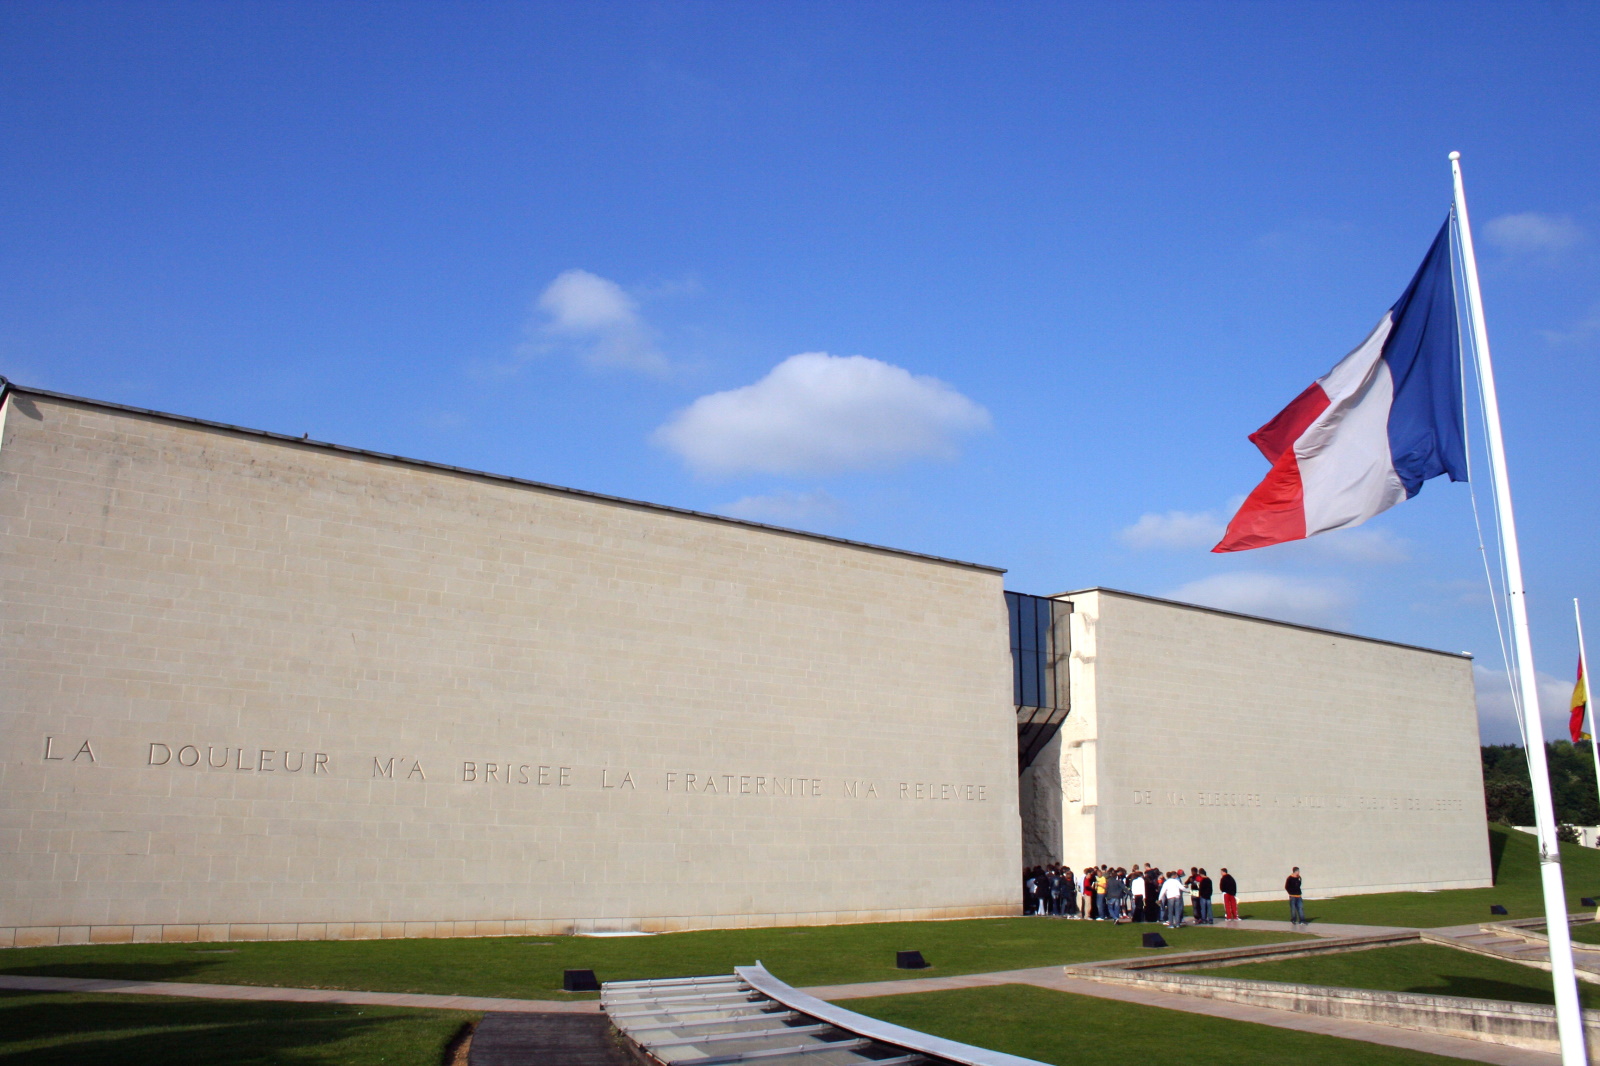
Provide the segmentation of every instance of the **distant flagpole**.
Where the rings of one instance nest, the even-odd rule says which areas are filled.
[[[1500,539],[1505,559],[1507,604],[1511,615],[1516,686],[1524,713],[1528,759],[1539,845],[1539,859],[1554,988],[1559,1040],[1563,1066],[1587,1066],[1587,1055],[1581,1006],[1578,994],[1543,731],[1524,588],[1500,419],[1475,257],[1458,152],[1451,152],[1456,230],[1464,269],[1472,345],[1483,401],[1487,443],[1493,477]]]
[[[1597,792],[1600,792],[1600,738],[1596,738],[1600,731],[1600,722],[1596,721],[1592,697],[1589,693],[1590,677],[1584,641],[1579,600],[1575,597],[1573,601],[1579,652],[1579,672],[1584,686],[1586,707],[1592,751],[1595,761],[1597,780]]]

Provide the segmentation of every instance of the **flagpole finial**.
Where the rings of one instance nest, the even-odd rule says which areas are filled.
[[[1458,161],[1461,157],[1461,153],[1458,151],[1451,151],[1448,157],[1450,161]]]

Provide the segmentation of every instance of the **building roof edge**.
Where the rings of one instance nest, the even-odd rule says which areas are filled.
[[[940,564],[1000,574],[1007,573],[1004,568],[716,514],[535,481],[529,479],[456,466],[273,432],[41,389],[27,387],[0,377],[0,396],[15,393],[117,411],[160,420],[266,439],[275,442],[316,448],[349,456],[379,460],[438,472],[486,480],[614,504],[824,542],[857,549],[883,553]]]
[[[1239,612],[1102,586],[1091,586],[1085,588],[1054,594],[1049,598],[1065,598],[1093,592],[1113,595],[1229,617],[1401,648],[1471,661],[1475,657],[1469,652],[1453,652],[1392,640]]]

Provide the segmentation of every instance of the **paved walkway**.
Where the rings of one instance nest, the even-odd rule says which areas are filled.
[[[609,1036],[609,1026],[604,1016],[569,1013],[490,1012],[473,1031],[468,1057],[468,1066],[593,1066],[633,1066],[632,1060]]]

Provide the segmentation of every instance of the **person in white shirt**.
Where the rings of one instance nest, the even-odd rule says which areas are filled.
[[[1175,873],[1169,873],[1160,890],[1160,896],[1164,923],[1173,929],[1182,925],[1183,913],[1183,888],[1181,878]]]
[[[1145,912],[1145,895],[1146,889],[1144,876],[1136,863],[1132,868],[1129,886],[1129,893],[1131,902],[1128,912],[1133,922],[1143,922]]]

